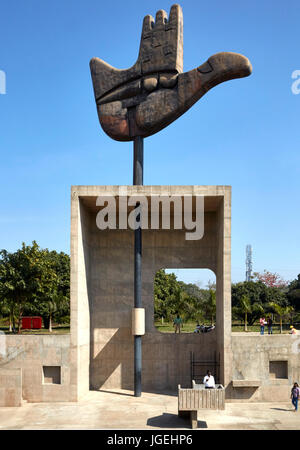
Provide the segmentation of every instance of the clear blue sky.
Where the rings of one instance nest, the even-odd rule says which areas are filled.
[[[292,72],[300,68],[299,38],[300,0],[281,1],[267,0],[212,0],[208,2],[196,0],[181,0],[184,17],[184,71],[200,66],[210,55],[222,51],[233,51],[245,54],[253,64],[253,74],[249,78],[227,82],[213,89],[182,117],[166,129],[145,141],[145,184],[232,185],[232,281],[243,280],[245,275],[245,245],[253,244],[254,271],[266,269],[280,273],[285,279],[294,279],[300,271],[299,195],[300,181],[300,126],[299,122],[300,96],[291,94]],[[6,72],[8,92],[0,97],[1,188],[0,247],[13,251],[24,241],[29,244],[34,238],[43,247],[69,252],[70,220],[70,185],[132,184],[132,143],[119,143],[108,138],[99,126],[89,70],[89,59],[95,55],[119,68],[130,67],[136,60],[143,16],[162,8],[168,12],[173,2],[166,0],[103,1],[87,0],[3,0],[0,12],[0,69]]]

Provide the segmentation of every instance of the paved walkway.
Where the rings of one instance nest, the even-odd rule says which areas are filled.
[[[139,398],[135,398],[130,391],[91,391],[84,399],[77,403],[25,403],[22,407],[0,408],[0,429],[85,429],[163,429],[174,430],[190,428],[189,420],[177,417],[177,397],[172,395],[164,395],[145,393]],[[212,430],[290,430],[295,429],[300,430],[300,411],[295,414],[289,401],[285,403],[226,403],[225,411],[204,411],[198,414],[198,428]]]

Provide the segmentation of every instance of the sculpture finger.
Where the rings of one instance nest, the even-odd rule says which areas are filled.
[[[183,14],[180,5],[176,4],[175,4],[171,7],[169,17],[169,24],[173,26],[181,26],[182,23],[183,25]]]
[[[150,15],[146,15],[143,20],[142,33],[142,37],[143,39],[143,35],[147,35],[152,29],[154,25],[154,18]]]
[[[157,10],[155,21],[155,26],[158,27],[163,27],[164,25],[167,21],[167,13],[163,10],[159,10],[158,12]]]
[[[156,12],[156,21],[148,14],[144,19],[138,59],[136,65],[141,68],[141,74],[148,74],[158,72],[167,71],[181,73],[183,69],[183,17],[181,8],[178,4],[171,7],[169,19],[168,21],[167,14],[163,9]]]

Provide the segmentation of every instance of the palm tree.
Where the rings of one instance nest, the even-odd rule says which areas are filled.
[[[292,306],[282,306],[274,302],[271,302],[267,305],[279,316],[280,324],[280,333],[282,333],[282,318],[290,314],[294,309]]]
[[[68,305],[68,299],[67,297],[62,295],[63,294],[57,294],[57,292],[50,297],[48,301],[49,321],[48,331],[52,333],[52,321],[55,314],[64,311]]]
[[[240,299],[239,301],[241,310],[244,314],[244,331],[247,332],[247,314],[252,312],[252,309],[250,300],[248,296],[247,295],[243,295]]]
[[[257,302],[255,302],[252,306],[252,313],[259,313],[260,315],[264,315],[265,311],[264,308],[261,303]]]
[[[244,322],[245,326],[244,330],[248,332],[247,326],[248,318],[248,314],[256,313],[262,314],[264,313],[264,309],[260,302],[256,302],[252,304],[251,303],[250,298],[245,294],[239,299],[239,304],[241,305],[237,308],[240,313],[241,311],[244,315]]]

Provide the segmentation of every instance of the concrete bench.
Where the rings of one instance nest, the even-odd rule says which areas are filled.
[[[191,424],[192,428],[197,428],[197,414],[199,410],[209,409],[220,410],[225,409],[225,390],[223,386],[219,384],[216,384],[216,388],[212,389],[205,389],[204,384],[196,384],[194,380],[192,382],[192,388],[182,388],[178,384],[178,415],[186,417],[188,415],[190,416]]]

